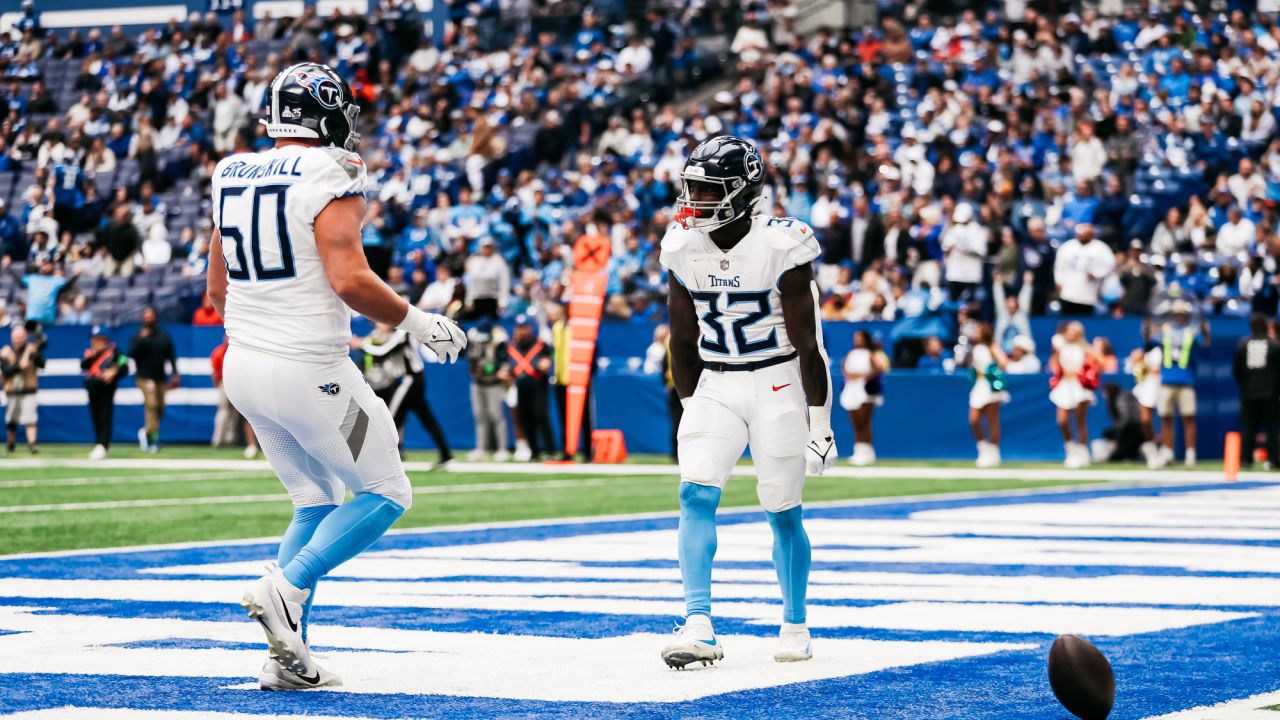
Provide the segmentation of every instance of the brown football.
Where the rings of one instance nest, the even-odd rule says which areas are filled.
[[[1070,712],[1083,720],[1105,720],[1113,708],[1115,697],[1115,680],[1112,668],[1106,657],[1093,645],[1083,638],[1073,635],[1062,635],[1057,638],[1050,649],[1048,661],[1048,673],[1050,684],[1057,699]]]

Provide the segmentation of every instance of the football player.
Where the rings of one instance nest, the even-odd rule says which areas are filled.
[[[301,689],[340,684],[338,677],[316,665],[306,645],[306,629],[317,580],[376,541],[411,506],[412,492],[397,451],[398,434],[388,407],[376,397],[348,356],[351,310],[409,333],[431,348],[442,361],[454,361],[466,345],[465,336],[449,318],[424,312],[407,303],[369,269],[360,241],[366,174],[354,125],[358,111],[348,85],[327,66],[303,62],[278,73],[269,87],[263,123],[276,144],[271,150],[226,157],[214,168],[212,194],[215,225],[209,261],[208,293],[224,320],[230,347],[224,361],[224,386],[230,400],[252,425],[265,455],[291,497],[296,511],[279,547],[278,564],[244,594],[241,605],[264,629],[270,656],[259,677],[262,689]],[[342,504],[346,489],[353,491],[354,500]]]
[[[818,292],[810,264],[821,251],[810,227],[798,219],[753,214],[764,184],[765,169],[757,149],[742,139],[724,136],[709,139],[694,149],[682,172],[682,192],[677,201],[675,222],[662,240],[661,262],[669,271],[670,348],[673,378],[684,409],[678,432],[680,487],[679,557],[687,609],[686,621],[661,654],[668,666],[681,668],[692,662],[712,663],[724,656],[711,624],[711,567],[717,544],[715,512],[728,476],[748,444],[758,473],[757,491],[774,535],[773,559],[781,588],[784,609],[776,661],[801,661],[812,657],[805,607],[811,548],[802,524],[801,495],[805,474],[822,474],[836,459],[830,422],[829,369],[818,318]]]

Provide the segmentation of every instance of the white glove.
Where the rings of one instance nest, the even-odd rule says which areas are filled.
[[[822,475],[824,471],[832,466],[836,458],[837,452],[834,446],[834,439],[830,424],[830,408],[824,407],[809,407],[809,421],[810,429],[805,451],[806,471],[807,475],[815,476]]]
[[[405,318],[398,327],[412,335],[434,352],[441,363],[454,362],[467,345],[466,335],[452,320],[442,315],[425,312],[411,305]]]

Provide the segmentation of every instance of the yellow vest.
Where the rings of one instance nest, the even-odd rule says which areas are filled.
[[[554,369],[554,379],[556,384],[564,386],[569,385],[569,350],[570,332],[566,320],[561,319],[552,326],[553,359]]]

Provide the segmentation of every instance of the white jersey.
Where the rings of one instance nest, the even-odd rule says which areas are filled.
[[[795,267],[809,264],[820,255],[820,247],[811,228],[805,222],[789,217],[769,217],[757,215],[752,218],[751,228],[738,244],[727,252],[718,248],[706,234],[673,225],[662,239],[660,263],[690,292],[701,328],[700,355],[706,361],[753,362],[791,354],[794,350],[785,328],[778,281],[785,272]]]
[[[231,345],[309,362],[330,362],[347,356],[350,337],[350,311],[329,284],[316,244],[313,221],[331,200],[365,191],[366,169],[358,155],[341,149],[287,145],[262,152],[231,155],[219,162],[212,176],[213,219],[220,232],[222,253],[230,280],[226,302],[225,328]]]

